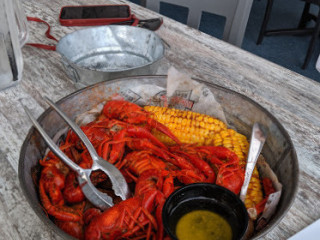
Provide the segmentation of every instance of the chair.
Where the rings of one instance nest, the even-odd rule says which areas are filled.
[[[164,2],[181,6],[189,8],[187,23],[188,26],[198,29],[200,24],[201,16],[203,11],[219,15],[226,17],[226,21],[223,33],[223,40],[235,45],[241,47],[243,39],[246,26],[251,8],[252,0],[190,0],[141,0],[141,4],[152,10],[158,12],[160,11],[160,2]]]
[[[311,59],[315,46],[317,37],[319,36],[320,30],[320,0],[302,0],[306,2],[305,3],[302,15],[299,24],[297,28],[287,29],[267,30],[267,26],[269,21],[273,3],[273,0],[268,0],[266,9],[263,22],[260,31],[257,42],[258,45],[262,43],[264,36],[288,35],[299,35],[311,33],[312,35],[307,52],[304,62],[301,69],[305,69],[308,65]],[[310,13],[310,4],[315,4],[319,6],[319,11],[317,16]],[[316,23],[315,27],[311,28],[306,28],[306,23],[311,20],[314,20]]]

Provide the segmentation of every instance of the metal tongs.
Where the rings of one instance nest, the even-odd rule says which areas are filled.
[[[246,167],[245,173],[245,177],[244,182],[241,189],[240,195],[240,199],[244,202],[245,200],[248,188],[252,174],[258,158],[265,142],[266,140],[266,133],[262,126],[258,123],[255,123],[253,126],[251,136],[249,149]]]
[[[101,209],[104,210],[113,206],[113,201],[111,197],[107,194],[100,191],[91,183],[90,176],[93,171],[100,170],[104,172],[109,178],[112,184],[115,195],[119,196],[123,201],[129,197],[130,193],[127,183],[124,177],[121,173],[116,167],[105,160],[98,155],[96,151],[87,137],[80,128],[61,111],[50,99],[46,98],[45,99],[47,102],[62,118],[78,136],[83,142],[92,158],[93,162],[91,169],[84,169],[80,167],[67,157],[53,141],[47,134],[37,121],[32,115],[30,111],[24,106],[23,107],[25,111],[35,127],[48,145],[52,152],[57,156],[74,171],[78,174],[78,180],[83,192],[86,197],[92,204]]]

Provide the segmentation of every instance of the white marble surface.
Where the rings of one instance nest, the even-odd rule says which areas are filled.
[[[313,222],[320,217],[320,117],[320,84],[293,72],[205,34],[169,19],[164,18],[164,24],[157,32],[170,46],[166,51],[166,56],[162,61],[158,73],[165,73],[170,65],[192,76],[215,83],[243,94],[253,99],[272,113],[286,128],[292,139],[297,152],[300,166],[300,177],[298,194],[292,207],[277,227],[267,234],[263,239],[286,239]],[[18,160],[21,146],[31,125],[23,111],[19,100],[23,100],[37,118],[46,108],[42,97],[47,96],[55,101],[75,91],[76,87],[64,72],[58,53],[25,46],[23,50],[24,64],[24,75],[20,85],[0,92],[0,159],[1,163],[0,174],[0,239],[60,239],[43,224],[30,207],[22,193],[18,180]],[[61,27],[58,21],[58,15],[61,7],[65,5],[82,4],[129,3],[122,1],[92,0],[85,1],[48,0],[24,0],[23,5],[27,15],[44,19],[52,26],[52,34],[59,39],[67,33],[79,28]],[[30,23],[30,42],[55,43],[44,37],[45,26],[37,23]],[[159,15],[136,5],[130,3],[133,13],[142,18],[152,18]]]

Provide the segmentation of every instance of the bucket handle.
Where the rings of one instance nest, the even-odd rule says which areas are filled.
[[[79,74],[76,69],[73,65],[65,56],[61,55],[61,59],[68,76],[76,82],[80,82],[80,78]]]

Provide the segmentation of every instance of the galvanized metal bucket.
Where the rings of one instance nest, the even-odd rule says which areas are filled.
[[[89,85],[106,80],[127,76],[140,75],[152,75],[156,73],[159,61],[164,55],[164,46],[161,39],[152,31],[138,27],[122,25],[113,25],[109,26],[93,27],[80,30],[74,32],[66,35],[59,42],[56,49],[62,56],[62,61],[69,77],[73,80],[84,85]]]

